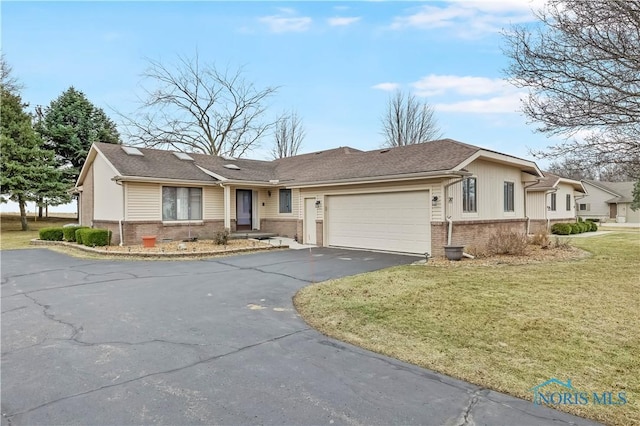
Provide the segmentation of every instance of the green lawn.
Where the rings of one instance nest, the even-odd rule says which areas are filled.
[[[314,285],[301,290],[295,297],[295,305],[307,322],[327,335],[489,388],[532,400],[531,387],[553,377],[563,380],[570,379],[579,391],[626,391],[629,403],[621,406],[561,406],[560,409],[610,424],[640,424],[640,241],[640,233],[636,232],[573,239],[572,244],[591,252],[592,256],[580,260],[520,265],[457,267],[403,266]]]
[[[69,223],[76,223],[75,215],[65,214],[60,214],[59,217],[53,217],[38,219],[34,218],[32,213],[28,218],[29,231],[21,231],[20,215],[3,213],[0,217],[0,249],[4,250],[9,249],[14,249],[29,248],[29,242],[31,239],[38,238],[38,230],[45,227],[60,227]]]

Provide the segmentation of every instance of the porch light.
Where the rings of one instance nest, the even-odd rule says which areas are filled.
[[[271,191],[269,190],[266,192],[268,193],[268,197],[271,197]]]
[[[439,198],[437,195],[432,197],[432,206],[434,206],[434,207],[438,205]]]
[[[321,201],[320,200],[316,200],[315,202],[315,206],[316,208],[320,208],[321,204]]]

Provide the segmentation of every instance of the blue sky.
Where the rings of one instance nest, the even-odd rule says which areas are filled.
[[[541,148],[555,142],[540,133],[517,111],[522,92],[502,80],[508,63],[501,50],[504,44],[499,32],[513,23],[534,23],[531,9],[540,6],[540,1],[515,0],[509,1],[397,2],[15,2],[2,2],[2,51],[25,87],[21,95],[31,106],[48,104],[72,84],[117,122],[116,110],[126,114],[135,111],[146,57],[173,63],[178,54],[190,56],[198,51],[200,60],[230,67],[244,66],[246,78],[260,87],[279,86],[277,94],[270,100],[269,112],[272,116],[293,108],[303,118],[307,134],[301,153],[347,145],[364,150],[381,147],[380,120],[390,93],[397,88],[409,91],[433,105],[445,137],[529,159],[528,148]],[[248,157],[265,159],[271,140],[267,140]]]

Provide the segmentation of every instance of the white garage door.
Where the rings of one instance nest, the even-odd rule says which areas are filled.
[[[422,254],[431,251],[430,241],[429,191],[416,191],[414,192],[401,192],[327,196],[326,201],[326,213],[327,239],[328,245]]]

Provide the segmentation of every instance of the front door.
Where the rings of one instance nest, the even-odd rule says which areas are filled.
[[[238,189],[236,192],[236,230],[252,230],[252,190],[245,190]]]
[[[316,235],[316,223],[317,209],[315,205],[316,200],[313,198],[305,198],[304,234],[303,243],[306,244],[317,244]]]
[[[610,205],[609,203],[610,209],[610,217],[611,219],[615,219],[617,216],[617,204],[613,203],[611,203]]]

